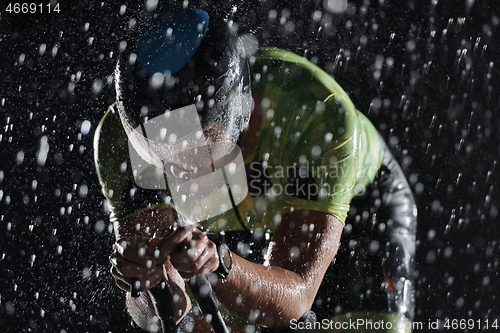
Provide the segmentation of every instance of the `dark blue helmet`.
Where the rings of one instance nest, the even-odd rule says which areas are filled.
[[[221,18],[200,9],[186,8],[156,14],[140,26],[135,42],[135,48],[130,52],[122,54],[116,68],[116,86],[118,107],[126,114],[133,127],[137,127],[145,121],[169,111],[192,105],[196,107],[202,127],[205,128],[216,122],[235,140],[239,137],[252,108],[249,76],[245,58],[245,50],[234,30]]]

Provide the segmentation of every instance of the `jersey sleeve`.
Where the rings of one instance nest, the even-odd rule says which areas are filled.
[[[285,209],[298,208],[312,209],[332,214],[342,222],[346,219],[352,194],[356,184],[356,176],[359,159],[359,123],[354,109],[346,109],[340,104],[335,95],[332,94],[320,102],[315,101],[315,105],[311,106],[311,111],[292,127],[301,127],[300,135],[291,132],[283,151],[288,156],[284,164],[295,166],[289,173],[287,181],[296,183],[296,194],[287,197]],[[304,183],[304,178],[311,179]]]
[[[273,68],[271,80],[268,74],[262,74],[267,84],[261,84],[261,91],[268,100],[268,107],[263,117],[265,136],[274,137],[268,144],[273,141],[278,142],[279,149],[274,149],[275,162],[270,164],[280,165],[286,176],[281,178],[282,186],[294,192],[287,191],[284,212],[296,209],[310,209],[330,213],[344,223],[349,209],[349,203],[356,191],[361,157],[360,143],[362,131],[357,111],[346,93],[331,76],[304,58],[283,50],[271,48],[262,50],[261,59],[266,59],[272,63],[283,63]],[[274,116],[269,118],[269,112]]]

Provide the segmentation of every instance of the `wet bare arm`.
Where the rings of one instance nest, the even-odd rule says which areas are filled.
[[[330,214],[305,210],[299,210],[284,214],[281,222],[274,233],[268,252],[269,258],[266,266],[255,264],[233,254],[233,269],[226,280],[218,282],[214,290],[222,304],[236,314],[257,324],[277,328],[284,328],[289,327],[291,319],[297,319],[310,309],[325,273],[337,252],[343,227],[342,223]]]

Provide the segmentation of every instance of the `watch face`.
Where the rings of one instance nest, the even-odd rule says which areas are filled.
[[[220,247],[220,254],[221,260],[223,264],[227,269],[231,269],[232,263],[232,259],[231,257],[229,248],[226,245]]]
[[[226,279],[232,268],[232,256],[229,248],[226,244],[222,243],[217,246],[217,251],[219,258],[219,266],[215,272],[220,279]]]

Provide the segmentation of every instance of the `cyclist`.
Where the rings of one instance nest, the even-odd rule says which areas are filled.
[[[175,308],[175,320],[178,325],[196,307],[184,285],[184,280],[215,272],[220,278],[212,281],[214,292],[232,329],[244,332],[251,323],[262,331],[302,328],[300,319],[312,309],[318,318],[314,328],[333,332],[340,329],[370,332],[370,325],[352,327],[352,323],[384,322],[385,332],[408,332],[413,316],[413,260],[415,248],[416,206],[409,186],[399,165],[370,121],[354,107],[348,96],[333,78],[309,61],[288,51],[272,48],[261,48],[252,54],[224,19],[200,9],[184,8],[155,15],[140,26],[135,36],[135,48],[122,53],[116,68],[115,82],[117,99],[102,119],[95,136],[95,160],[100,182],[109,205],[116,238],[115,249],[110,258],[117,285],[127,293],[127,308],[134,321],[145,330],[162,331],[153,300],[148,291],[163,280],[167,281]],[[135,299],[129,292],[135,283],[142,293]],[[204,331],[202,321],[196,321],[195,330]],[[189,223],[175,223],[182,214]]]

